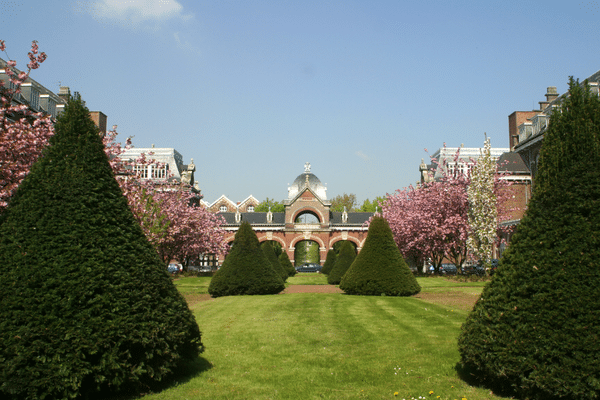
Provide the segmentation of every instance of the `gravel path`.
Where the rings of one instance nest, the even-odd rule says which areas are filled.
[[[336,286],[332,285],[290,285],[282,292],[283,294],[296,293],[343,293],[343,291]]]

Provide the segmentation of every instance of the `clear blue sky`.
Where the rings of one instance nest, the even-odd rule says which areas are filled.
[[[560,94],[566,91],[568,76],[584,79],[600,69],[598,49],[600,6],[598,1],[376,1],[310,1],[204,1],[200,0],[0,1],[0,38],[6,41],[9,56],[25,67],[30,41],[36,39],[49,58],[31,77],[55,92],[61,84],[81,93],[90,109],[105,112],[110,126],[117,124],[122,140],[133,134],[135,147],[174,147],[188,163],[192,157],[197,166],[196,178],[208,203],[224,194],[236,202],[250,196],[282,200],[287,197],[287,187],[303,170],[304,162],[312,163],[312,172],[328,185],[328,197],[354,192],[360,201],[389,193],[419,180],[419,160],[443,145],[481,147],[486,131],[494,147],[508,147],[508,115],[514,111],[535,109],[549,86],[557,86]]]

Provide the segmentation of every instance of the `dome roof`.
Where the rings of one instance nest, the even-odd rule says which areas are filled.
[[[305,187],[309,187],[313,192],[323,200],[326,200],[326,188],[321,182],[317,176],[309,172],[306,172],[299,175],[288,189],[288,198],[292,199],[298,195]]]

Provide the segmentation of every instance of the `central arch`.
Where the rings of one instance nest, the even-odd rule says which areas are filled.
[[[320,250],[319,243],[313,240],[307,239],[309,240],[302,240],[297,243],[295,247],[294,254],[294,262],[295,266],[299,266],[306,263],[313,263],[320,264]]]

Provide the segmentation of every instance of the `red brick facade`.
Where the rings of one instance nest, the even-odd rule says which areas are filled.
[[[251,223],[260,242],[269,241],[275,241],[281,244],[291,260],[295,258],[295,247],[300,241],[311,240],[317,243],[319,247],[319,263],[324,264],[328,252],[337,241],[348,240],[354,243],[359,251],[363,247],[368,231],[364,223],[373,213],[330,213],[330,202],[319,198],[308,186],[292,199],[284,201],[285,207],[285,213],[271,213],[270,218],[268,213],[248,213],[236,212],[235,215],[229,214],[223,215],[228,219],[226,241],[232,242],[241,222],[245,220]],[[298,217],[310,213],[312,222],[299,222]],[[275,214],[278,214],[276,220],[272,219]]]

